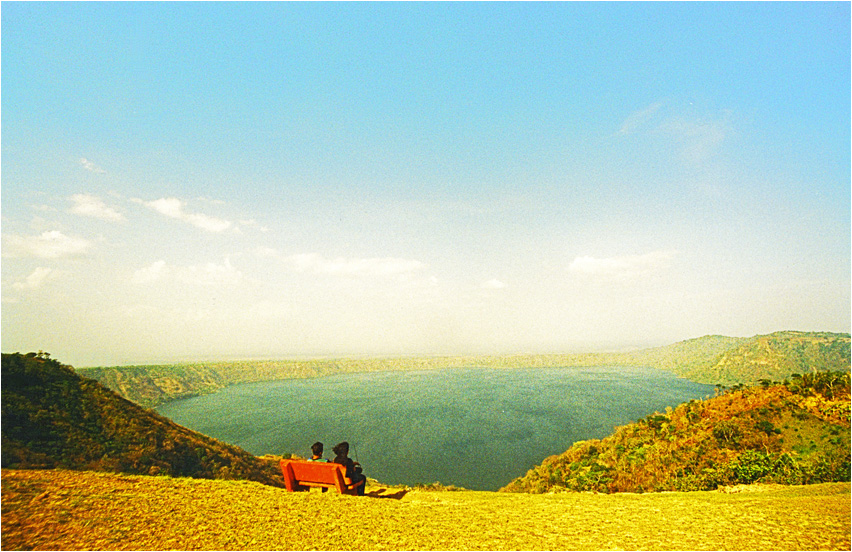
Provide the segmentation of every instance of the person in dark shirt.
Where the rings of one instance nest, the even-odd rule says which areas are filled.
[[[348,457],[349,447],[349,443],[345,441],[338,444],[333,447],[333,451],[336,456],[332,462],[345,466],[345,476],[355,483],[361,481],[365,482],[356,488],[358,496],[364,496],[366,484],[366,477],[362,473],[362,469],[359,463],[354,461]]]
[[[328,460],[322,458],[324,449],[324,445],[320,442],[315,442],[311,447],[312,453],[312,457],[307,461],[316,462],[328,462]]]

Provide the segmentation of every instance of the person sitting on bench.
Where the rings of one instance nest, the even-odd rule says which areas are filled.
[[[322,458],[324,449],[323,443],[319,442],[315,442],[311,447],[312,453],[312,457],[307,461],[316,462],[328,462],[329,460]]]
[[[359,463],[348,458],[349,446],[348,442],[344,441],[334,446],[333,451],[336,456],[332,462],[345,466],[345,477],[356,483],[364,480],[363,484],[357,487],[358,496],[364,496],[364,490],[366,486],[366,476],[361,473],[362,469]]]

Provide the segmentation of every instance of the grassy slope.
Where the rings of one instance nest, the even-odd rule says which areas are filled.
[[[2,477],[2,549],[78,549],[329,550],[472,550],[567,550],[646,549],[673,550],[850,550],[850,484],[827,484],[798,487],[750,487],[734,493],[712,492],[600,495],[581,493],[546,495],[508,495],[503,493],[411,491],[400,498],[396,489],[370,489],[375,495],[396,496],[400,499],[340,496],[335,493],[291,493],[252,482],[118,475],[92,472],[3,470]]]

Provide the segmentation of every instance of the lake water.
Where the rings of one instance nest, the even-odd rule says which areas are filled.
[[[387,484],[439,483],[477,490],[496,490],[540,463],[545,457],[566,451],[575,441],[608,436],[615,428],[671,406],[712,395],[713,386],[694,383],[657,369],[613,367],[570,368],[490,369],[464,369],[346,374],[320,378],[235,385],[213,394],[167,403],[156,410],[181,425],[243,448],[256,455],[293,453],[309,457],[311,444],[318,440],[325,444],[325,458],[333,457],[331,449],[338,441],[350,441],[350,457],[359,459],[366,475]]]

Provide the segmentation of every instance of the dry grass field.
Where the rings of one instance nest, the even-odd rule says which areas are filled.
[[[535,495],[464,491],[430,491],[372,486],[364,498],[317,492],[293,493],[252,482],[182,479],[54,470],[2,470],[2,549],[126,550],[613,550],[850,550],[850,484],[840,483],[796,487],[756,486],[710,492],[602,495],[583,493]]]

